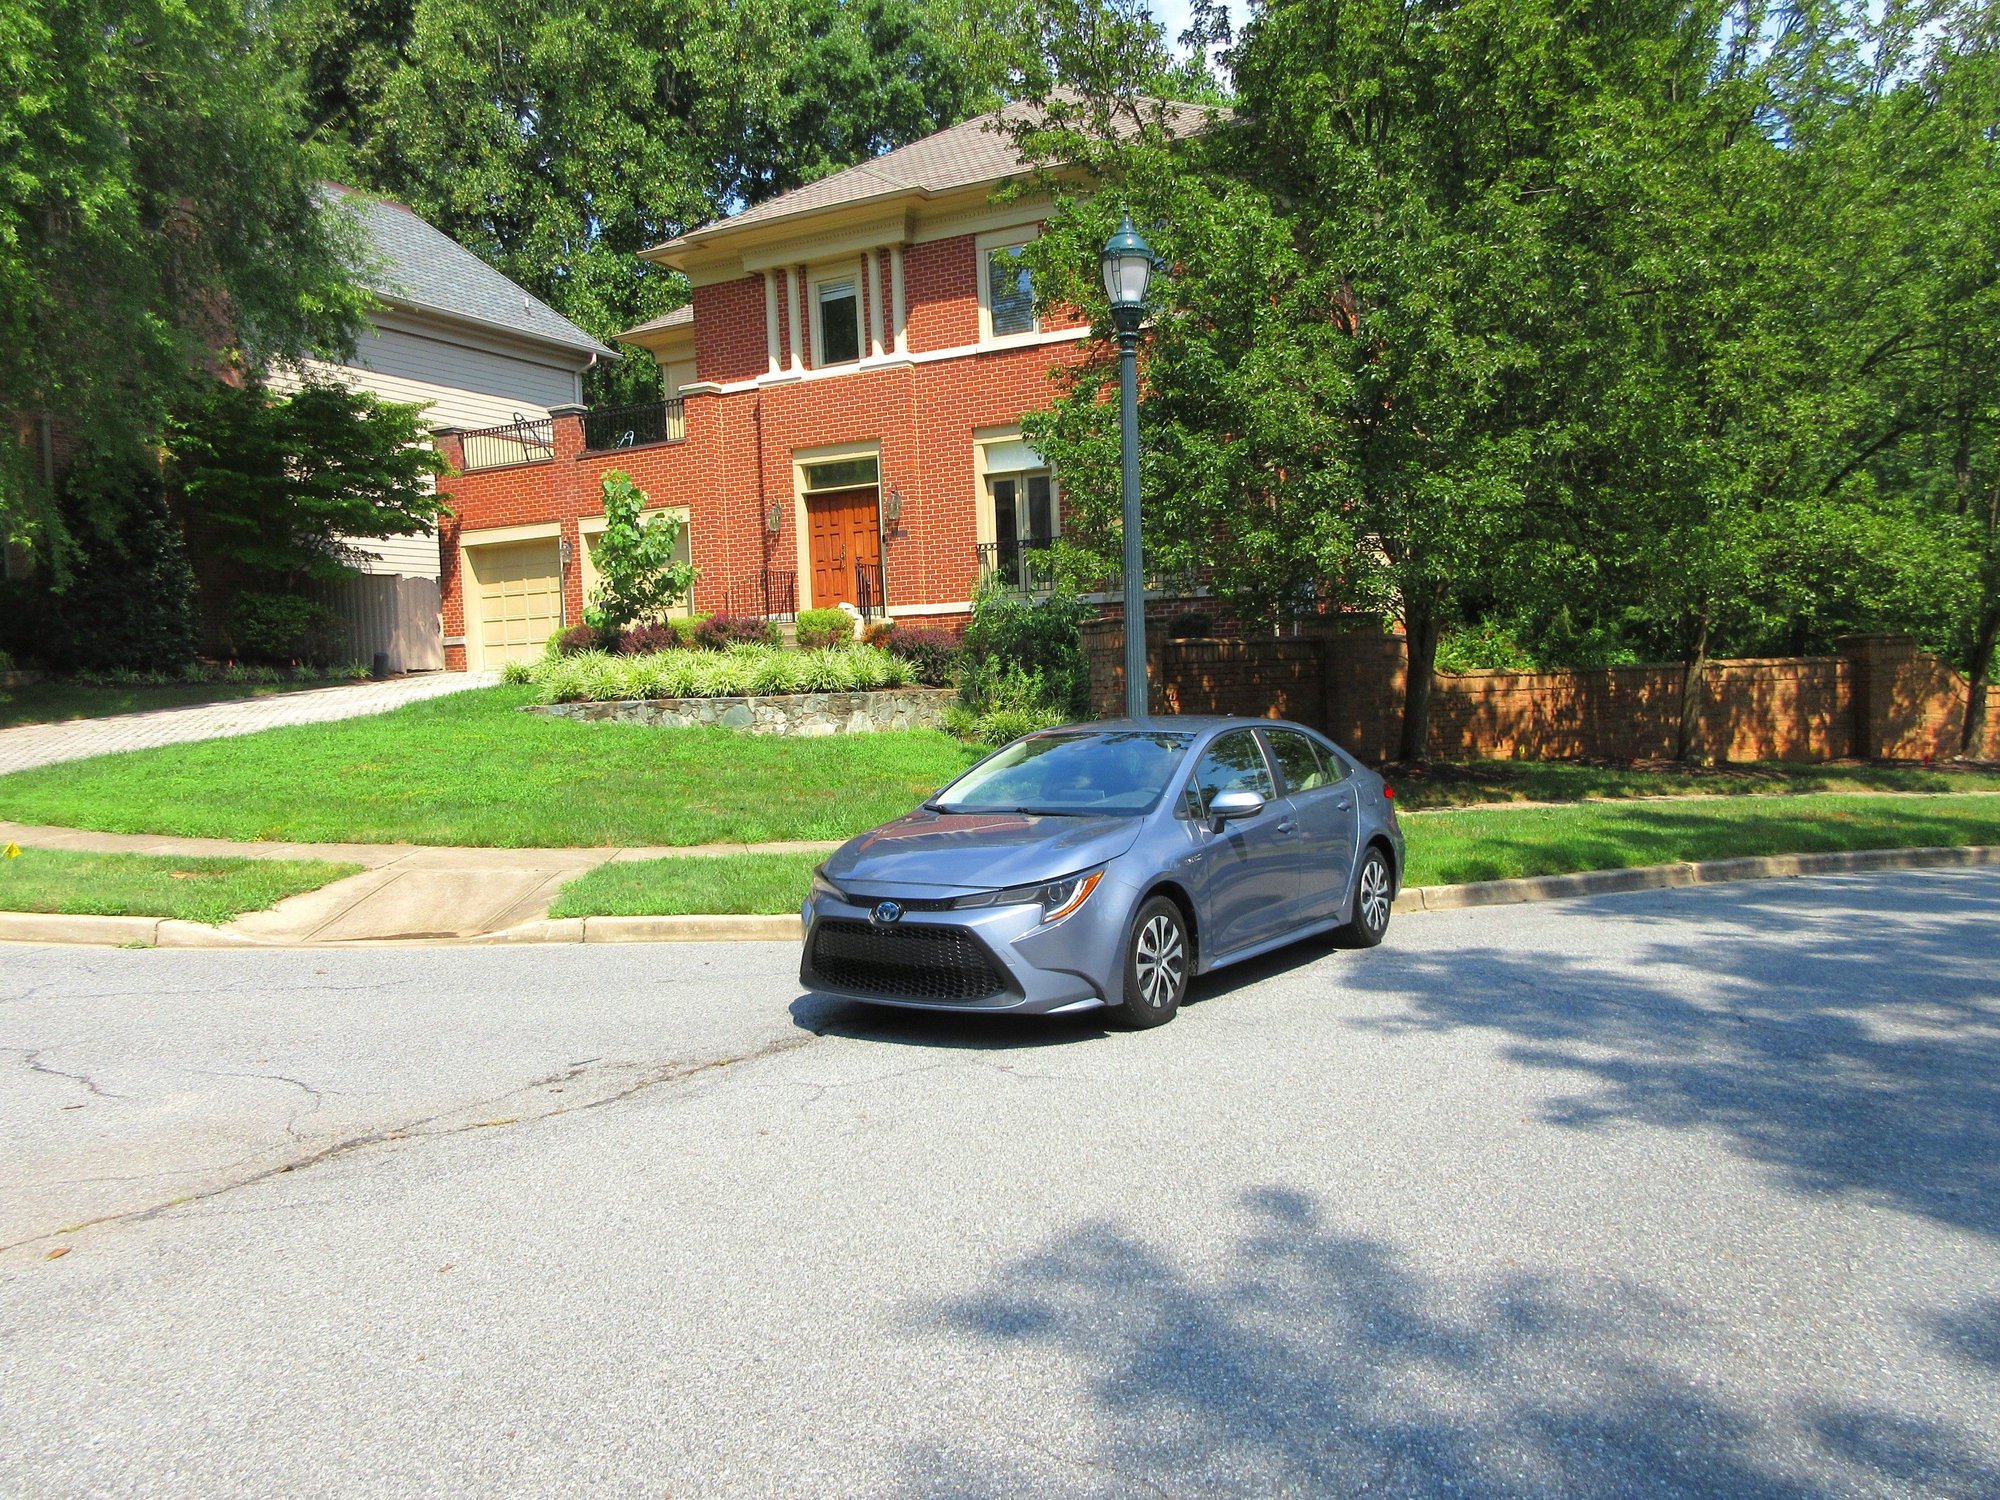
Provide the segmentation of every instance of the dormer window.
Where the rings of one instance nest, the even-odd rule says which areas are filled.
[[[817,367],[857,362],[861,354],[860,306],[857,279],[852,275],[820,280],[815,284],[817,321],[814,331],[813,363]]]

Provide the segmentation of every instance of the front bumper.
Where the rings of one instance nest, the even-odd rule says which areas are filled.
[[[914,904],[925,899],[916,892],[878,891],[843,901],[822,895],[808,900],[801,912],[806,927],[799,982],[815,992],[876,1004],[940,1011],[1039,1014],[1098,1008],[1121,988],[1123,933],[1110,892],[1100,888],[1075,914],[1053,925],[1042,924],[1040,907],[1026,905],[938,911],[908,910],[893,924],[870,921],[876,904],[886,898]]]

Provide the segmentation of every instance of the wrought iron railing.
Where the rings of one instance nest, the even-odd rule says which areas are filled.
[[[769,571],[750,575],[725,589],[725,611],[734,616],[757,616],[780,621],[795,620],[798,611],[796,571]]]
[[[881,616],[886,610],[884,567],[880,562],[872,563],[858,560],[855,564],[856,592],[856,606],[864,620],[873,620]]]
[[[465,473],[514,465],[547,462],[554,458],[553,418],[530,419],[521,416],[510,424],[462,433]]]
[[[977,544],[979,579],[982,589],[997,589],[1028,594],[1045,594],[1053,588],[1055,580],[1050,540],[1022,539]]]
[[[589,452],[604,452],[654,444],[684,441],[686,433],[683,402],[675,400],[588,411],[583,418],[584,449]]]

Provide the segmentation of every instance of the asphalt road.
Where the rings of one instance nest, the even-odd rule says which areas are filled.
[[[1207,984],[1172,1027],[1134,1036],[1081,1025],[903,1017],[801,998],[789,948],[757,946],[281,953],[0,949],[0,1265],[0,1494],[421,1496],[2000,1495],[2000,872],[1964,871],[1752,884],[1399,918],[1386,948],[1362,955],[1309,947]]]

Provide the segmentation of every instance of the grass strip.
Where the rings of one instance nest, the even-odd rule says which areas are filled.
[[[1904,800],[1877,796],[1806,795],[1689,803],[1594,803],[1551,808],[1481,809],[1407,822],[1408,885],[1435,885],[1758,855],[1907,847],[2000,844],[2000,793]],[[554,916],[729,914],[770,914],[797,911],[821,854],[764,854],[720,857],[679,857],[608,864],[563,887]]]
[[[0,860],[0,911],[73,915],[146,916],[219,924],[244,913],[267,909],[284,899],[360,872],[361,866],[329,862],[89,853],[28,848],[15,858]]]
[[[497,847],[587,847],[842,839],[911,809],[983,753],[933,730],[793,738],[615,723],[584,723],[516,711],[535,696],[532,687],[499,687],[419,702],[382,715],[71,762],[0,777],[0,816],[24,822],[110,831],[307,842],[400,842]]]

